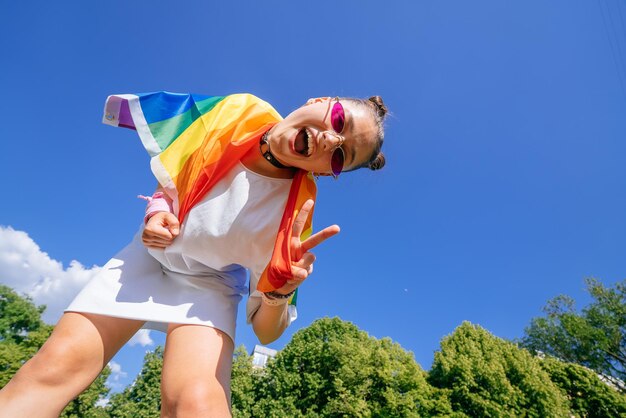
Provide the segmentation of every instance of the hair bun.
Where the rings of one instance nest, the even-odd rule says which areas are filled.
[[[369,101],[373,103],[376,107],[376,111],[379,117],[384,118],[388,111],[387,107],[386,106],[383,101],[382,97],[378,96],[373,96],[369,98]]]
[[[373,160],[369,163],[368,168],[371,170],[378,170],[384,167],[386,160],[384,154],[380,151]]]

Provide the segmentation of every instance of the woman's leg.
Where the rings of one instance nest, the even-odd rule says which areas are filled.
[[[172,324],[169,326],[164,355],[164,363],[161,388],[162,394],[162,417],[230,417],[230,378],[234,345],[230,337],[218,329],[205,326]]]
[[[34,357],[27,362],[0,392],[0,415],[8,417],[57,417],[68,403],[90,385],[113,356],[144,323],[139,321],[89,314],[68,312],[63,315],[50,337]]]

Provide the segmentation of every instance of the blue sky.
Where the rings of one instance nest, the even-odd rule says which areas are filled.
[[[594,275],[608,285],[626,278],[626,19],[626,6],[618,0],[586,1],[441,1],[389,2],[327,0],[312,2],[111,1],[95,3],[3,2],[0,18],[1,86],[4,100],[0,103],[0,172],[5,181],[0,208],[0,280],[59,310],[81,283],[128,242],[142,221],[144,205],[135,195],[150,193],[155,184],[148,167],[148,158],[134,132],[100,124],[106,95],[162,90],[217,95],[248,91],[272,103],[283,116],[313,96],[382,96],[392,112],[386,129],[387,166],[380,172],[353,172],[336,181],[321,178],[315,220],[317,227],[338,223],[343,232],[318,248],[314,276],[303,285],[299,300],[299,320],[271,347],[281,349],[297,330],[324,316],[340,316],[376,337],[389,337],[414,353],[417,361],[428,370],[440,340],[466,319],[503,338],[516,338],[551,297],[568,293],[583,305],[587,300],[583,279]],[[130,383],[140,367],[144,352],[154,345],[126,346],[115,360],[120,368],[118,385]],[[252,349],[257,340],[240,315],[237,343]],[[163,343],[163,334],[150,333],[155,344]]]

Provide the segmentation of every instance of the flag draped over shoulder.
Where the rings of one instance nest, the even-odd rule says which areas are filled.
[[[173,201],[174,212],[182,224],[188,213],[225,174],[254,146],[258,146],[262,135],[282,118],[268,103],[250,94],[236,94],[225,96],[209,96],[155,92],[157,93],[112,95],[107,98],[103,123],[136,130],[145,148],[151,156],[151,170],[165,192]],[[282,287],[291,276],[291,257],[289,244],[296,215],[306,200],[315,197],[316,187],[312,175],[299,169],[293,180],[278,232],[271,260],[259,281],[257,289],[266,292]],[[312,233],[311,213],[308,218],[301,239],[308,237]]]

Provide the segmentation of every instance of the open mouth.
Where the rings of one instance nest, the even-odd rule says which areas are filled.
[[[294,150],[299,154],[305,156],[309,156],[311,148],[311,138],[309,132],[303,127],[296,136],[294,143]]]

